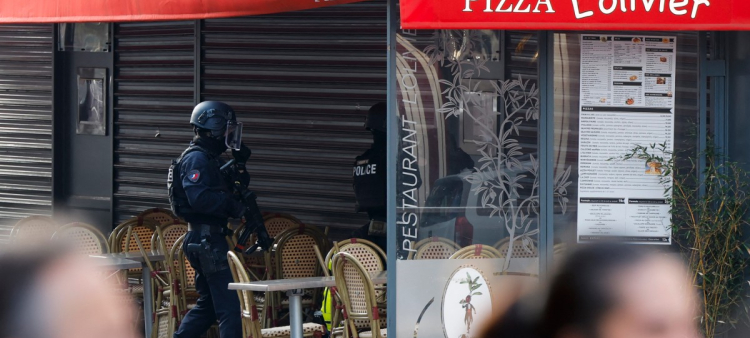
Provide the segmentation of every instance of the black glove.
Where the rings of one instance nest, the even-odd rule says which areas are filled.
[[[243,165],[247,162],[250,157],[252,153],[252,151],[242,143],[240,147],[240,150],[232,150],[232,154],[237,163]]]
[[[273,245],[273,240],[268,233],[265,227],[263,217],[255,202],[254,197],[249,204],[244,214],[245,222],[245,230],[250,231],[256,234],[257,240],[250,252],[254,251],[258,247],[266,251]]]
[[[249,186],[250,180],[250,176],[248,172],[243,167],[241,171],[237,170],[241,173],[238,176],[241,188],[247,190]]]
[[[269,251],[273,244],[274,239],[270,237],[265,227],[266,226],[261,225],[253,228],[253,224],[249,223],[247,219],[246,220],[245,227],[242,234],[241,234],[236,247],[235,246],[235,251],[242,252],[249,255],[255,252],[259,248],[265,251]],[[246,243],[252,233],[255,233],[257,238],[255,243],[248,248],[244,247],[242,243]]]
[[[269,251],[269,250],[273,244],[274,240],[274,239],[269,236],[268,232],[267,232],[264,227],[263,231],[258,231],[257,236],[258,238],[256,244],[258,246],[265,251]]]

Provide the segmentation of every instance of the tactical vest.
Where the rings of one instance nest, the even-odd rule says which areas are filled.
[[[191,208],[186,194],[182,185],[182,181],[180,175],[181,170],[180,165],[183,158],[188,154],[194,151],[200,151],[207,154],[209,152],[197,145],[190,145],[177,159],[173,159],[169,168],[167,182],[169,201],[173,213],[183,219],[187,219],[193,212]],[[175,175],[177,175],[177,179],[175,180]]]
[[[377,209],[385,209],[386,205],[386,199],[387,159],[385,149],[376,149],[372,148],[356,158],[353,168],[354,191],[358,206],[359,211],[371,211]]]

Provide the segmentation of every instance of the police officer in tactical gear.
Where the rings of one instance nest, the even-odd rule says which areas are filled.
[[[357,205],[357,212],[366,212],[370,220],[367,224],[352,233],[353,237],[367,239],[375,243],[385,251],[387,244],[385,233],[386,229],[387,149],[386,103],[381,102],[372,106],[368,111],[365,128],[371,132],[373,137],[373,142],[370,148],[361,155],[356,157],[353,169],[354,189]]]
[[[199,337],[218,320],[221,338],[242,338],[241,311],[236,291],[228,290],[227,285],[233,281],[226,256],[229,249],[225,236],[229,231],[226,227],[229,217],[239,219],[244,217],[247,231],[257,231],[259,246],[267,249],[272,242],[263,226],[263,220],[252,193],[247,188],[250,178],[244,166],[252,152],[241,143],[242,124],[237,122],[234,110],[225,103],[213,101],[199,103],[193,110],[190,122],[194,129],[195,137],[189,146],[170,168],[168,183],[170,199],[173,211],[189,223],[189,230],[182,245],[190,263],[196,272],[196,289],[200,296],[195,307],[187,313],[174,337]],[[237,177],[226,178],[226,164],[220,157],[228,149],[232,149],[234,171]],[[232,189],[235,183],[244,187],[243,199],[235,192],[243,189]]]

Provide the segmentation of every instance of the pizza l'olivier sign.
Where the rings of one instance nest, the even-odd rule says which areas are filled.
[[[598,1],[598,6],[587,8],[580,5],[578,0],[570,0],[577,20],[598,14],[608,15],[613,13],[618,10],[625,12],[636,12],[640,10],[648,13],[652,11],[658,11],[662,13],[668,10],[671,14],[679,16],[690,13],[690,17],[695,19],[701,6],[711,6],[710,0],[602,0]],[[470,12],[474,11],[474,7],[481,7],[482,12],[507,13],[556,13],[551,0],[465,0],[465,5],[464,12]],[[481,5],[473,5],[478,1]]]
[[[750,30],[750,1],[743,0],[491,0],[400,0],[402,27],[408,29],[505,29],[555,30]]]

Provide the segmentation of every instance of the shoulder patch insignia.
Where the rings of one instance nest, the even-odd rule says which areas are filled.
[[[197,170],[191,170],[188,174],[188,178],[191,182],[195,182],[194,183],[198,181],[200,177],[200,172]]]

